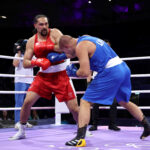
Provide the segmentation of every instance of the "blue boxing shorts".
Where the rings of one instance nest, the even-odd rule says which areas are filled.
[[[105,68],[103,72],[99,73],[98,73],[85,92],[84,96],[81,98],[87,101],[92,103],[96,103],[106,105],[112,105],[114,99],[115,97],[118,103],[121,101],[128,102],[130,98],[131,94],[131,82],[130,77],[131,73],[129,68],[125,62],[122,62],[121,64],[114,66],[110,68]]]

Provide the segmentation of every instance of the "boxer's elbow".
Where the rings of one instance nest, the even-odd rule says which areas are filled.
[[[90,74],[90,70],[79,70],[79,73],[78,71],[77,76],[86,77],[88,77]]]
[[[28,60],[24,60],[23,63],[23,67],[26,68],[30,68],[31,66],[31,61]]]
[[[27,68],[27,66],[25,62],[23,60],[23,67],[26,68]]]

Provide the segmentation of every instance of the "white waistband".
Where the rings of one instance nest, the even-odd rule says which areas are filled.
[[[70,60],[68,58],[65,62],[60,64],[51,66],[47,69],[46,70],[42,70],[42,69],[41,67],[39,72],[46,73],[50,73],[59,72],[65,70],[68,64],[69,65],[70,64]]]
[[[105,67],[106,68],[110,68],[117,65],[122,63],[123,61],[117,56],[113,58],[108,61]]]

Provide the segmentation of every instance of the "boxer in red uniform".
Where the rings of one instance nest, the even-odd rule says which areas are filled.
[[[37,15],[34,20],[34,26],[37,33],[30,38],[29,39],[26,46],[26,49],[24,57],[24,61],[23,63],[25,68],[30,68],[36,66],[40,67],[40,70],[36,76],[28,91],[21,110],[20,123],[19,131],[12,137],[9,139],[13,140],[17,140],[20,139],[25,138],[25,126],[29,116],[31,107],[40,97],[42,97],[50,100],[51,99],[52,91],[60,102],[65,102],[67,106],[72,114],[76,122],[77,122],[78,114],[78,109],[79,109],[76,96],[70,83],[69,78],[66,72],[66,66],[68,65],[66,61],[59,61],[59,59],[58,58],[56,63],[51,63],[48,58],[47,60],[47,55],[52,52],[59,52],[59,48],[58,44],[59,40],[62,35],[62,34],[58,29],[54,28],[55,29],[50,29],[49,26],[48,18],[44,15]],[[32,59],[34,53],[37,59]]]

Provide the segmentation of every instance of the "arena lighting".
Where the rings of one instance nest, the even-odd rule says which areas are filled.
[[[0,18],[4,19],[8,19],[7,18],[6,16],[0,16]]]
[[[88,3],[91,4],[93,2],[89,0]]]

